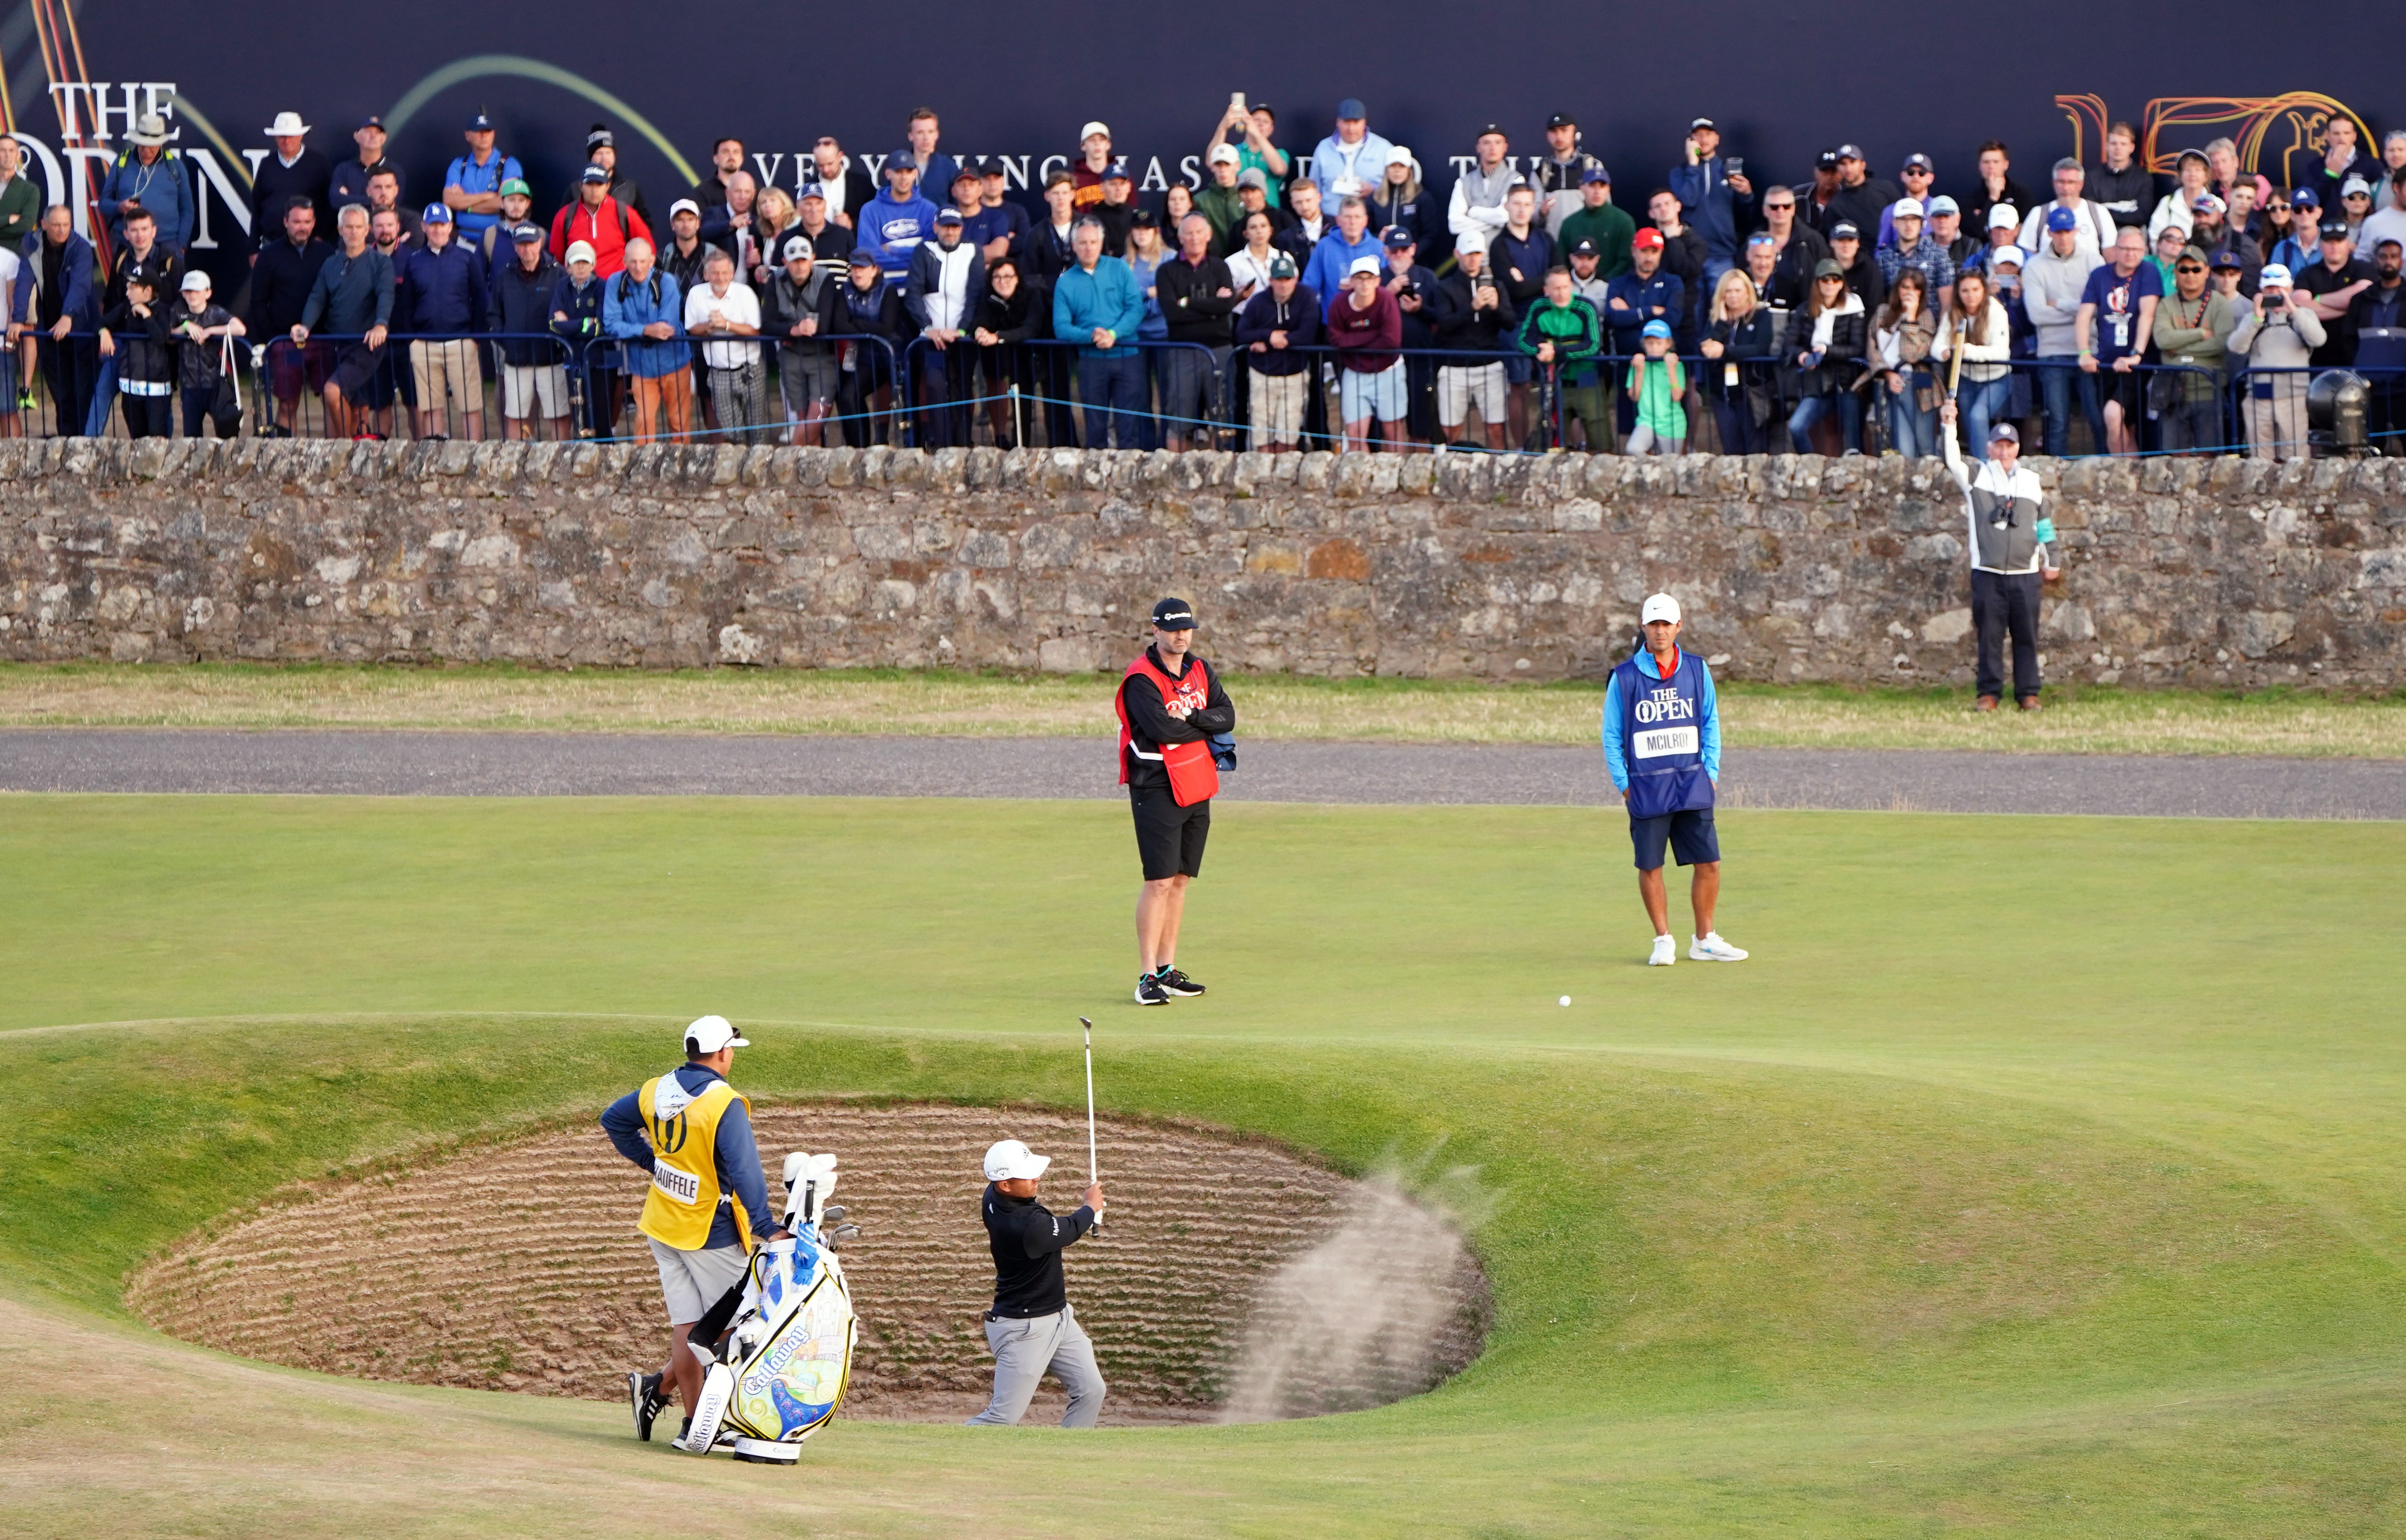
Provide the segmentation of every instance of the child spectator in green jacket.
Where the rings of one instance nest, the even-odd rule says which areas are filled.
[[[1687,389],[1681,361],[1670,354],[1674,332],[1663,320],[1649,320],[1641,331],[1641,355],[1631,360],[1627,376],[1627,390],[1635,407],[1636,421],[1625,451],[1634,457],[1658,452],[1674,457],[1684,453],[1688,421],[1682,402]]]

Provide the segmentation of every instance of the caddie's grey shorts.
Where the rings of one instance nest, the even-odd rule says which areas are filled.
[[[646,1236],[656,1259],[671,1326],[689,1325],[700,1321],[709,1307],[744,1277],[748,1255],[741,1245],[684,1251]]]
[[[1061,1426],[1068,1428],[1096,1427],[1107,1389],[1090,1341],[1075,1319],[1073,1306],[1055,1314],[1022,1319],[989,1319],[984,1330],[996,1361],[995,1389],[988,1406],[969,1421],[969,1425],[1015,1425],[1022,1419],[1040,1381],[1049,1372],[1060,1380],[1069,1397]]]

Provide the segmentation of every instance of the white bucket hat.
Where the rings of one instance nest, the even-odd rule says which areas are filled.
[[[1033,1153],[1024,1142],[1014,1139],[1006,1139],[994,1143],[986,1152],[984,1161],[984,1173],[990,1181],[1040,1179],[1051,1165],[1051,1157]]]
[[[290,110],[279,111],[269,128],[264,131],[266,136],[273,138],[303,135],[310,132],[310,126],[302,122],[299,113]]]
[[[128,142],[136,146],[152,147],[162,146],[166,142],[168,134],[165,120],[162,114],[152,112],[142,115],[126,136]]]

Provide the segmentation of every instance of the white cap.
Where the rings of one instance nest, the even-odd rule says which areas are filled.
[[[1036,1154],[1023,1142],[1015,1139],[1004,1139],[990,1146],[984,1159],[984,1174],[990,1181],[1040,1179],[1051,1165],[1051,1157]]]
[[[564,254],[564,262],[571,264],[581,261],[592,264],[597,261],[594,249],[589,243],[580,240],[569,244]]]
[[[1416,166],[1417,162],[1412,151],[1407,147],[1397,145],[1391,148],[1387,162],[1389,166],[1400,164],[1409,166]]]
[[[1377,276],[1384,273],[1384,265],[1378,257],[1365,255],[1353,259],[1348,267],[1347,274],[1348,278],[1366,275]]]
[[[669,214],[672,219],[680,212],[690,212],[700,219],[701,212],[699,204],[691,198],[681,198],[672,203],[669,208]]]
[[[749,1041],[735,1034],[736,1030],[726,1018],[716,1015],[706,1015],[692,1022],[684,1030],[683,1037],[689,1055],[706,1056],[730,1047],[750,1047]]]
[[[190,269],[185,274],[180,284],[181,292],[191,292],[212,288],[211,281],[207,274],[198,269]]]
[[[1681,611],[1677,600],[1666,592],[1659,592],[1645,600],[1641,612],[1641,624],[1666,621],[1676,623],[1681,619]]]
[[[2293,275],[2285,263],[2267,263],[2260,271],[2258,280],[2260,288],[2291,288],[2294,284]]]
[[[1457,256],[1467,253],[1476,252],[1483,256],[1486,252],[1488,244],[1486,238],[1475,229],[1461,232],[1457,236],[1455,248]]]
[[[1918,219],[1926,219],[1926,211],[1920,201],[1913,198],[1903,198],[1893,205],[1889,211],[1891,220],[1909,218]]]
[[[2021,222],[2020,215],[2009,205],[1998,204],[1990,207],[1988,218],[1988,228],[1991,231],[2002,228],[2017,228]]]
[[[1087,122],[1080,132],[1079,140],[1083,144],[1084,140],[1098,135],[1108,140],[1111,136],[1108,125],[1098,120]]]
[[[1224,143],[1214,147],[1209,157],[1210,163],[1240,163],[1241,156],[1233,145]]]

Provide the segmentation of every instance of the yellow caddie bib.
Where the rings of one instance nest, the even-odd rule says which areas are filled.
[[[672,1074],[646,1081],[639,1092],[639,1106],[654,1151],[653,1182],[637,1224],[641,1233],[680,1250],[705,1249],[722,1194],[715,1168],[715,1151],[717,1127],[730,1103],[742,1099],[748,1115],[750,1104],[722,1080],[715,1080],[698,1095],[688,1095]],[[740,1243],[748,1253],[752,1246],[751,1224],[740,1199],[729,1196]]]

